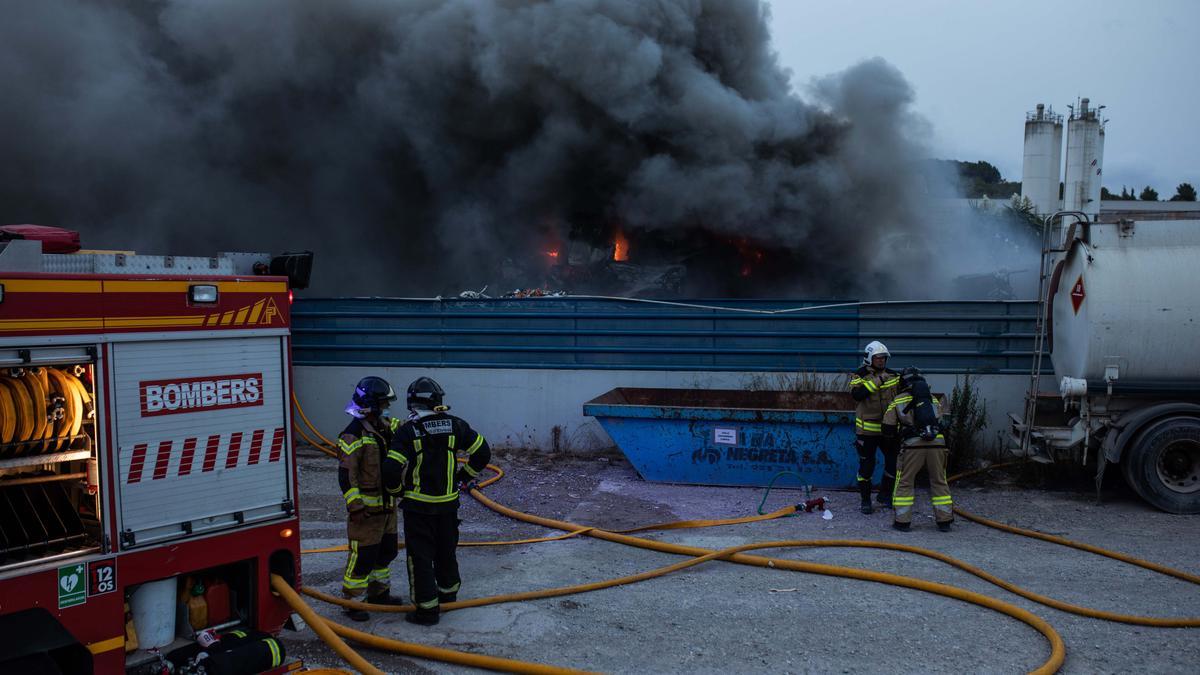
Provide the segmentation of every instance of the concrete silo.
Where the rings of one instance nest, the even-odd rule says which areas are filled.
[[[1102,165],[1105,134],[1104,123],[1098,112],[1105,107],[1091,108],[1087,98],[1083,98],[1078,107],[1073,109],[1067,124],[1067,138],[1066,167],[1063,206],[1063,210],[1084,212],[1094,220],[1099,213],[1102,175]]]
[[[1039,102],[1035,112],[1027,113],[1025,127],[1024,155],[1021,193],[1033,203],[1035,213],[1044,216],[1058,211],[1060,207],[1059,190],[1062,162],[1063,118]]]

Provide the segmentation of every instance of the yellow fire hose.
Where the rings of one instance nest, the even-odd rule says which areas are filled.
[[[762,516],[714,521],[680,521],[619,531],[607,531],[523,513],[493,502],[476,489],[470,494],[500,515],[567,532],[563,535],[512,542],[473,542],[462,545],[507,545],[556,540],[583,535],[668,553],[692,556],[689,560],[639,574],[576,586],[475,599],[445,604],[447,610],[578,593],[646,580],[716,559],[761,566],[872,581],[907,587],[966,601],[1015,617],[1042,633],[1051,643],[1051,656],[1033,673],[1054,673],[1062,664],[1066,653],[1061,639],[1048,623],[1028,611],[996,599],[944,584],[855,568],[745,555],[741,551],[769,548],[794,547],[854,547],[896,550],[926,556],[963,570],[1028,599],[1067,612],[1098,619],[1158,627],[1200,627],[1200,619],[1143,617],[1118,614],[1072,605],[1026,590],[945,554],[923,548],[879,542],[844,540],[808,540],[755,543],[718,551],[659,542],[626,535],[632,532],[709,526],[774,519],[795,511],[793,506]],[[1182,571],[1090,545],[998,523],[955,508],[956,513],[981,525],[1094,553],[1194,583],[1200,583],[1200,578]],[[489,659],[481,656],[414,645],[367,634],[329,622],[329,629],[368,645],[417,656],[414,652],[400,651],[412,647],[445,654],[422,657],[443,660],[451,658]],[[330,603],[380,612],[412,611],[412,605],[395,607],[349,601],[306,588],[302,592]],[[500,659],[501,663],[475,666],[502,670],[530,667],[550,670],[513,672],[564,672],[550,667]],[[313,427],[293,396],[302,420],[329,446],[312,445],[336,457],[336,447]],[[502,478],[503,470],[493,465],[488,466],[496,474],[479,484],[482,488]],[[309,553],[345,550],[342,546],[303,551]],[[998,465],[954,476],[951,480],[1005,465]],[[293,590],[295,603],[305,604]],[[307,611],[323,620],[304,604]],[[305,440],[312,440],[298,428]]]
[[[308,606],[282,577],[271,574],[271,586],[292,609],[297,612],[332,649],[352,666],[367,675],[384,675],[382,671],[374,667],[348,646],[341,638],[345,637],[368,646],[404,655],[473,667],[506,672],[553,675],[585,672],[495,657],[479,655],[405,642],[377,636],[352,629],[322,617]]]

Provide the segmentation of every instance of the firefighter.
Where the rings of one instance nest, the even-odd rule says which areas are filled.
[[[381,378],[371,376],[359,381],[345,410],[353,419],[339,437],[340,460],[338,479],[347,507],[349,554],[343,578],[343,595],[354,600],[365,593],[368,604],[402,605],[401,598],[390,595],[390,578],[389,565],[399,552],[396,501],[383,490],[383,459],[401,422],[387,415],[388,407],[397,397],[389,383]],[[344,613],[354,621],[365,621],[370,617],[364,610],[348,608]]]
[[[461,584],[456,556],[459,532],[458,506],[460,488],[470,487],[490,460],[490,449],[484,437],[463,420],[448,413],[449,407],[444,404],[444,392],[436,381],[423,376],[409,385],[406,404],[412,413],[393,438],[384,466],[385,485],[389,494],[400,497],[410,589],[415,610],[404,617],[407,621],[421,625],[438,624],[441,604],[455,601]],[[457,455],[460,451],[466,454],[467,462],[457,469]]]
[[[857,403],[855,423],[856,427],[856,448],[859,464],[856,480],[861,499],[861,512],[866,515],[873,512],[871,501],[872,479],[875,468],[877,451],[881,451],[884,458],[883,478],[879,489],[877,498],[880,504],[890,507],[896,471],[897,444],[891,429],[884,430],[883,417],[889,405],[895,397],[901,374],[886,367],[890,354],[886,346],[878,341],[873,341],[865,347],[863,365],[851,375],[849,385],[852,396]]]
[[[890,403],[883,423],[900,426],[901,445],[896,485],[892,501],[894,508],[893,528],[902,531],[909,531],[911,526],[915,480],[922,468],[927,469],[935,518],[939,531],[950,531],[953,520],[953,506],[946,473],[948,450],[940,423],[943,407],[940,401],[930,393],[928,385],[917,369],[909,368],[904,371],[898,396]]]

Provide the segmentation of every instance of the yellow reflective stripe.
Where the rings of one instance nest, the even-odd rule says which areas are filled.
[[[444,503],[452,501],[458,497],[458,491],[439,496],[426,495],[415,490],[411,490],[404,493],[404,498],[429,503]]]
[[[373,569],[368,576],[369,581],[379,581],[390,580],[390,569],[385,567],[383,568]]]
[[[125,635],[120,635],[116,637],[88,644],[87,647],[92,654],[96,655],[125,646]]]
[[[445,588],[438,586],[437,587],[438,592],[443,594],[456,593],[461,587],[461,582],[455,584],[451,587]]]
[[[867,480],[860,475],[856,475],[856,481],[861,482],[866,482]]]
[[[952,503],[952,496],[942,496],[940,497],[933,497],[931,500],[932,504],[937,505],[943,505]]]
[[[878,391],[880,386],[871,380],[863,380],[862,384],[869,392],[874,393]]]
[[[400,419],[396,418],[389,418],[388,422],[390,431],[395,432],[399,428],[402,423]]]
[[[430,609],[439,606],[439,600],[435,598],[434,600],[418,603],[417,604],[418,609]]]
[[[477,451],[481,447],[484,442],[484,438],[481,434],[477,433],[476,440],[469,446],[467,450],[467,454],[470,455]]]
[[[402,464],[408,463],[403,454],[396,450],[389,450],[387,454],[387,458],[398,462]]]
[[[348,455],[351,454],[363,444],[363,439],[359,439],[352,443],[348,443],[344,440],[339,438],[339,446],[343,452]]]
[[[915,498],[913,497],[893,497],[893,505],[904,506],[909,505],[913,505]]]
[[[368,436],[361,438],[359,442],[363,445],[377,445],[376,439],[372,436]]]
[[[481,473],[475,470],[468,464],[464,464],[463,467],[468,474],[473,477],[477,477]]]
[[[446,484],[448,493],[454,486],[454,478],[456,463],[456,458],[455,453],[451,450],[446,451],[448,455],[447,464],[447,479]]]
[[[894,387],[898,385],[900,381],[900,377],[896,377],[891,379],[884,382],[881,386],[881,388],[889,388]]]
[[[355,578],[352,574],[358,558],[358,542],[354,540],[350,540],[350,553],[343,579],[343,586],[350,589],[365,588],[368,584],[367,577]]]
[[[877,422],[873,422],[862,420],[856,417],[856,425],[861,428],[867,431],[882,431],[882,424]]]
[[[344,495],[346,503],[348,504],[353,501],[361,498],[361,493],[358,487],[354,487],[345,492]]]
[[[261,640],[267,644],[272,654],[272,660],[271,667],[278,667],[281,663],[282,659],[278,645],[274,639],[269,638]]]
[[[454,434],[450,434],[448,440],[448,447],[451,449],[455,449],[456,437]]]
[[[421,483],[420,472],[423,461],[423,453],[418,452],[416,463],[413,473],[413,485],[414,489],[419,491]],[[419,444],[419,441],[415,442]]]
[[[861,378],[853,378],[849,383],[849,387],[854,387],[862,384],[865,381]]]
[[[383,506],[383,500],[382,496],[363,495],[362,498],[364,505],[369,506]]]

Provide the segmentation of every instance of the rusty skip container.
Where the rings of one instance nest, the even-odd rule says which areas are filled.
[[[852,487],[858,470],[855,448],[854,402],[849,393],[637,388],[616,388],[584,404],[584,415],[594,416],[645,480],[656,482],[740,486],[764,486],[781,470],[797,473],[780,478],[776,486]],[[874,480],[878,481],[882,472],[880,460]]]

